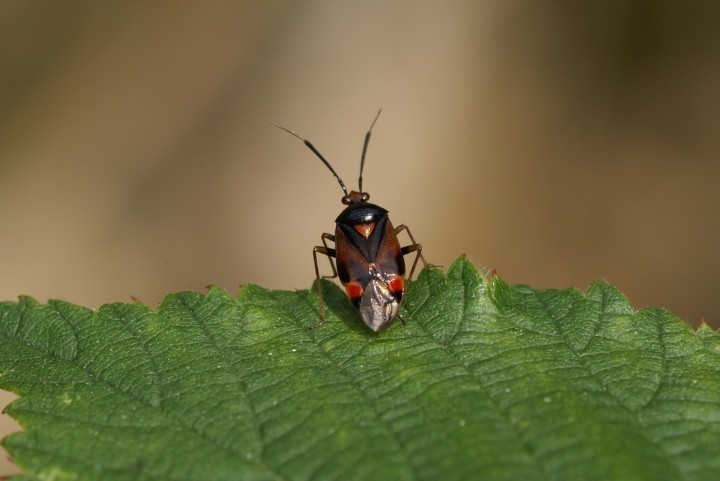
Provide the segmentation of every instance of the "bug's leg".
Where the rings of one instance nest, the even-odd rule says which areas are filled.
[[[330,263],[333,274],[330,276],[322,276],[322,278],[328,279],[332,279],[338,276],[337,271],[334,263],[332,259],[335,257],[335,250],[329,247],[326,241],[330,241],[335,243],[335,236],[328,233],[324,233],[320,236],[325,250],[334,252],[332,255],[327,254],[324,252],[320,252],[328,256],[329,263]]]
[[[422,261],[425,267],[427,263],[422,254],[422,245],[416,242],[411,232],[407,226],[401,223],[395,230],[396,237],[401,231],[406,231],[411,240],[413,244],[401,248],[402,255],[406,255],[412,252],[417,252],[412,266],[408,277],[408,281],[412,280],[413,274],[419,259],[423,260]]]
[[[320,319],[309,328],[312,329],[325,322],[326,318],[322,292],[321,277],[319,271],[317,256],[318,253],[325,255],[330,259],[332,265],[332,258],[336,257],[335,249],[331,249],[325,245],[323,246],[315,246],[313,250],[313,257],[316,276],[316,282],[320,311]],[[325,244],[325,236],[330,234],[323,234],[323,243]],[[337,276],[335,269],[333,264],[333,269]]]
[[[412,252],[416,252],[417,253],[414,260],[408,277],[408,281],[412,281],[413,274],[419,259],[423,258],[423,264],[427,265],[422,255],[422,244],[413,244],[401,248],[402,255],[406,255]]]

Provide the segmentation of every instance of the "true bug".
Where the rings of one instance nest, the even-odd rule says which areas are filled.
[[[380,114],[380,109],[365,136],[361,157],[358,190],[348,193],[345,184],[322,154],[307,140],[291,130],[275,125],[301,140],[325,165],[337,180],[344,194],[341,200],[346,207],[336,219],[335,236],[324,232],[321,236],[322,246],[314,246],[313,256],[321,318],[313,328],[326,320],[317,254],[322,254],[328,257],[334,275],[322,278],[333,278],[338,276],[353,304],[358,309],[365,324],[375,332],[389,328],[396,317],[405,289],[404,281],[405,267],[404,255],[417,252],[407,279],[411,280],[419,258],[426,262],[422,256],[422,246],[415,241],[408,227],[404,224],[394,228],[389,219],[387,210],[377,205],[368,202],[370,195],[362,190],[362,173],[371,132]],[[396,235],[405,230],[413,243],[402,248]],[[327,241],[334,242],[335,248],[329,247]],[[333,261],[333,257],[337,262],[337,270]]]

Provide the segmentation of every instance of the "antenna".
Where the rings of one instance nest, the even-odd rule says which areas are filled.
[[[329,163],[319,151],[314,147],[312,143],[307,140],[293,131],[281,126],[274,124],[272,125],[289,133],[299,139],[324,163],[334,176],[337,180],[345,195],[347,196],[348,192],[344,183]],[[367,141],[368,141],[370,132],[369,131],[366,137],[365,146],[367,146]],[[364,150],[363,152],[363,159],[364,157]]]
[[[368,131],[365,136],[362,153],[361,159],[360,172],[358,184],[359,192],[363,193],[362,184],[362,173],[363,171],[365,158],[370,138],[372,130],[380,115],[382,111],[380,108]]]

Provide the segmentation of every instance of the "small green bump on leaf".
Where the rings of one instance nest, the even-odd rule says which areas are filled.
[[[720,335],[717,331],[713,331],[707,324],[703,324],[697,329],[697,334],[708,350],[716,355],[720,356]]]

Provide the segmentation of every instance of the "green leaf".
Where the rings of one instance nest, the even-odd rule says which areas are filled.
[[[315,293],[275,291],[245,285],[237,299],[214,287],[207,295],[184,293],[169,295],[156,310],[138,303],[105,305],[96,312],[60,301],[41,305],[29,298],[0,304],[0,387],[21,395],[6,411],[27,429],[2,441],[29,480],[609,480],[720,480],[720,336],[705,326],[696,331],[664,311],[650,308],[634,312],[622,294],[608,284],[594,283],[585,294],[573,289],[539,291],[525,286],[510,286],[495,277],[490,284],[462,257],[446,273],[427,268],[409,288],[401,313],[405,321],[380,334],[366,329],[341,289],[328,282],[324,286],[329,320],[314,330],[307,329],[318,319],[318,307]]]

